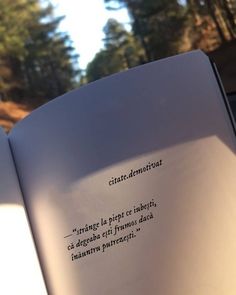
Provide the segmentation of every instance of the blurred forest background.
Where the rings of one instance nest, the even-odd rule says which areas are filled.
[[[199,48],[203,50],[216,62],[227,92],[236,91],[236,0],[118,0],[103,0],[107,9],[118,9],[125,6],[129,13],[131,21],[131,31],[126,30],[124,24],[120,23],[113,19],[108,20],[104,28],[104,48],[97,53],[85,70],[81,70],[78,65],[79,56],[74,49],[67,33],[59,31],[58,27],[64,16],[55,17],[53,5],[49,1],[31,0],[0,0],[0,124],[8,131],[16,121],[20,119],[32,109],[72,89],[110,74],[117,72],[164,57]],[[91,0],[91,10],[93,8]]]

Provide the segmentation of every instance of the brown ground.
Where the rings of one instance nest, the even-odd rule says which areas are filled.
[[[0,126],[3,127],[6,132],[7,132],[13,127],[15,123],[24,118],[30,111],[26,106],[22,105],[12,102],[0,102]]]

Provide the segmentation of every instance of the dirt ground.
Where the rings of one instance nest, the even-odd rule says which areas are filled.
[[[12,102],[0,102],[0,126],[7,132],[13,127],[15,123],[24,118],[30,111],[31,110],[24,105],[23,105]]]

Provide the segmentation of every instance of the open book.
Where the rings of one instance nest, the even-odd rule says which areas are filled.
[[[12,294],[31,294],[76,295],[181,295],[185,294],[198,295],[236,295],[236,143],[234,122],[216,71],[205,54],[200,51],[194,51],[141,66],[90,84],[56,99],[35,111],[19,123],[7,136],[2,132],[0,136],[0,167],[1,275],[0,294]],[[20,233],[24,222],[24,234]]]

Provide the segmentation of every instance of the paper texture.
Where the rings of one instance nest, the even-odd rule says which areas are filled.
[[[4,132],[0,128],[0,278],[1,282],[0,287],[0,294],[15,295],[29,295],[33,294],[38,295],[44,295],[46,292],[40,268],[26,216],[21,193],[14,165],[8,143],[7,137]]]
[[[219,88],[209,61],[203,53],[197,51],[139,67],[132,70],[94,83],[68,94],[41,108],[17,126],[10,136],[26,202],[46,276],[50,294],[113,295],[147,294],[186,295],[236,295],[236,264],[232,263],[236,258],[236,226],[235,139]]]

